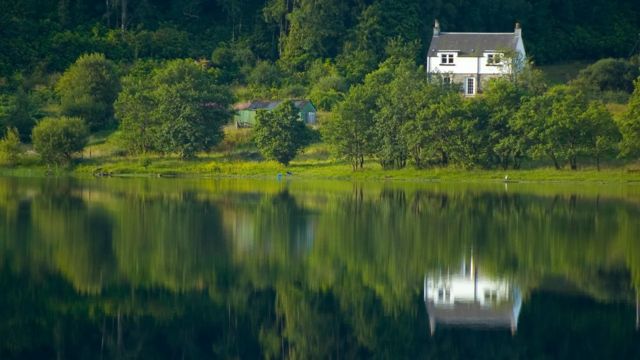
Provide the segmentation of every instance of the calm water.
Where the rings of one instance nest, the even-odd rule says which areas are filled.
[[[637,300],[640,283],[640,186],[497,184],[493,185],[383,184],[333,182],[146,179],[54,180],[0,178],[0,359],[221,358],[477,358],[496,359],[561,358],[640,359]]]

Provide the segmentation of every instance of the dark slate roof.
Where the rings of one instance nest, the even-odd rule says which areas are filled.
[[[477,56],[487,51],[504,50],[502,49],[516,50],[518,40],[518,36],[514,33],[444,33],[442,32],[438,35],[433,35],[428,54],[429,57],[436,56],[436,52],[449,50],[458,51],[458,56]]]
[[[234,107],[235,110],[250,110],[254,111],[259,110],[266,110],[271,111],[283,102],[285,100],[267,100],[265,101],[259,100],[244,103],[236,104]],[[305,106],[311,102],[308,100],[292,100],[296,108],[301,109],[305,107]]]

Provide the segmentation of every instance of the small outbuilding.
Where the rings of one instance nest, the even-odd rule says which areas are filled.
[[[234,119],[237,127],[253,127],[256,123],[256,115],[258,110],[272,111],[285,100],[269,100],[265,101],[257,100],[237,104],[233,107],[236,112]],[[300,120],[307,124],[314,125],[317,121],[316,117],[317,109],[310,100],[292,100],[295,107],[299,110]]]

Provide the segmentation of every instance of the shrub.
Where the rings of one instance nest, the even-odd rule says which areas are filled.
[[[38,152],[45,163],[59,165],[68,164],[71,160],[73,154],[82,150],[86,144],[88,139],[88,130],[84,121],[80,118],[66,117],[58,118],[46,118],[37,123],[32,132],[32,137],[34,148]]]
[[[21,145],[19,136],[18,132],[16,128],[7,128],[5,135],[0,141],[0,165],[5,166],[12,166],[16,165],[19,159],[21,152]]]

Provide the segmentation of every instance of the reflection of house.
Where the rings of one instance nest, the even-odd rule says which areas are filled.
[[[247,127],[255,125],[256,121],[256,114],[258,110],[272,111],[274,109],[284,101],[278,100],[276,101],[251,101],[249,102],[236,104],[233,109],[237,111],[234,120],[238,127]],[[312,102],[308,100],[292,100],[295,107],[299,110],[300,120],[308,124],[316,124],[316,109]]]
[[[431,333],[434,333],[437,325],[444,325],[470,327],[503,328],[510,328],[513,334],[517,329],[518,319],[522,301],[520,291],[511,283],[505,280],[482,276],[473,262],[473,257],[469,263],[463,262],[460,271],[454,274],[449,273],[441,273],[436,276],[425,276],[424,283],[424,299],[428,313]]]

